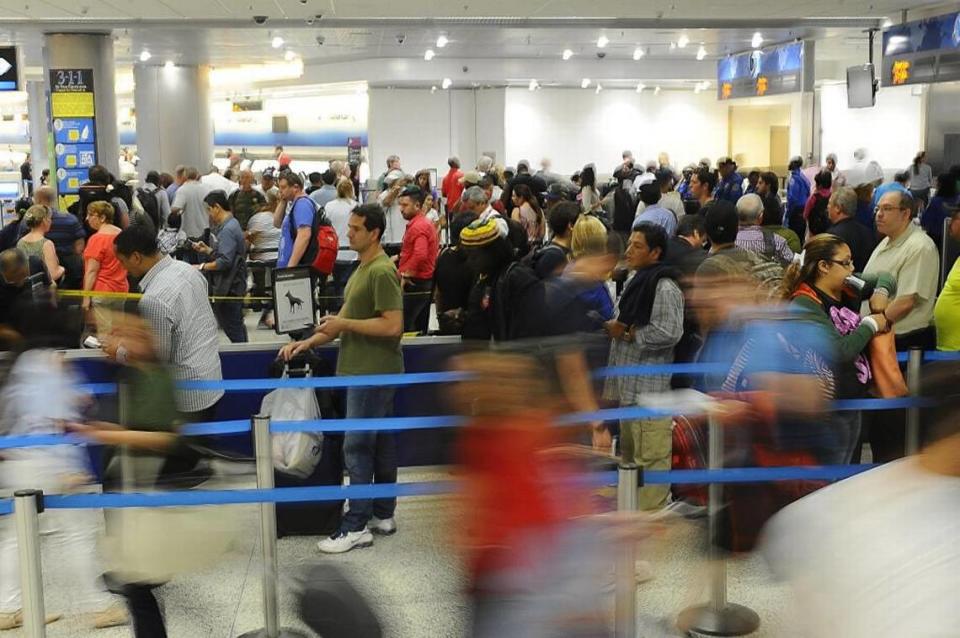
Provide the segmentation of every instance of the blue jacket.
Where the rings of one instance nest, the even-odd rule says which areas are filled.
[[[742,189],[743,177],[735,171],[720,182],[714,191],[713,195],[715,200],[724,200],[729,201],[735,204],[743,194]]]
[[[798,169],[793,169],[787,182],[787,211],[788,215],[799,208],[801,213],[810,195],[810,183],[807,177]]]

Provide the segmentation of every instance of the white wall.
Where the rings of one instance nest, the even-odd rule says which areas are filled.
[[[483,150],[494,150],[501,162],[504,154],[503,137],[504,89],[439,90],[434,93],[424,89],[369,88],[368,132],[371,175],[375,177],[384,171],[386,156],[397,153],[405,170],[411,173],[422,168],[436,168],[441,176],[447,171],[446,159],[451,155],[458,155],[465,167],[472,167]]]
[[[868,149],[868,158],[878,162],[888,176],[908,166],[916,153],[923,146],[924,122],[923,96],[913,94],[913,87],[884,87],[879,90],[875,107],[859,109],[848,109],[845,84],[827,84],[822,87],[820,94],[822,139],[821,146],[824,157],[832,152],[837,154],[841,170],[853,163],[853,151],[861,147]]]
[[[660,151],[667,151],[675,168],[709,157],[713,161],[727,153],[727,104],[719,104],[714,93],[706,91],[698,95],[690,91],[664,91],[656,97],[649,89],[640,94],[630,90],[605,90],[598,94],[591,90],[571,89],[544,89],[532,92],[525,89],[507,89],[505,119],[506,163],[514,164],[521,159],[529,159],[535,166],[542,157],[551,157],[556,172],[569,174],[589,163],[596,163],[599,174],[608,174],[621,160],[622,150],[630,149],[639,163],[655,159]]]

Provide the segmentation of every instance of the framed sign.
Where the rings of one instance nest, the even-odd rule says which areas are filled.
[[[943,82],[960,80],[960,11],[948,14],[893,26],[883,31],[883,56],[881,80],[883,86]]]
[[[316,320],[316,301],[314,297],[310,268],[306,266],[286,269],[277,269],[272,272],[275,328],[277,334],[285,334],[314,327]]]
[[[717,66],[717,95],[719,100],[782,94],[813,90],[813,42],[799,41],[755,50],[729,56],[718,61]]]

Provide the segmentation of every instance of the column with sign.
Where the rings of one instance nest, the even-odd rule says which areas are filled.
[[[93,73],[92,69],[50,69],[50,112],[53,125],[56,178],[61,210],[65,210],[78,199],[80,185],[87,181],[88,169],[97,163]]]

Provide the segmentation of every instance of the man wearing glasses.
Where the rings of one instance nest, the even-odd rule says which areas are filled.
[[[881,197],[875,210],[876,228],[885,237],[874,250],[864,270],[864,274],[885,272],[894,276],[897,282],[897,296],[880,305],[874,300],[872,311],[883,313],[894,330],[897,351],[905,351],[916,346],[927,351],[935,347],[935,332],[932,324],[939,268],[939,258],[935,244],[912,220],[916,209],[914,200],[909,193],[892,190]],[[871,428],[870,438],[875,462],[883,462],[902,457],[904,453],[904,411],[876,412]],[[869,312],[868,303],[864,303],[864,311]]]

